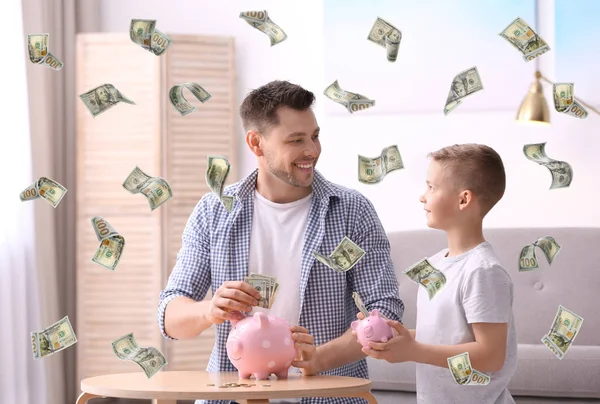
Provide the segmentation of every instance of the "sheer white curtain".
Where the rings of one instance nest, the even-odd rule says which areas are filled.
[[[0,15],[0,30],[2,62],[0,66],[2,95],[0,99],[0,181],[1,185],[0,200],[0,320],[3,330],[0,334],[0,374],[0,403],[47,404],[45,362],[33,359],[29,332],[40,327],[40,299],[35,264],[35,238],[34,203],[46,203],[41,200],[20,202],[19,193],[33,182],[26,75],[25,64],[27,60],[20,0],[6,0],[2,3]]]

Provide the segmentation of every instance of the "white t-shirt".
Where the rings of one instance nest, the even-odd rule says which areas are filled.
[[[416,363],[416,378],[417,402],[422,404],[451,403],[505,404],[515,403],[506,386],[516,370],[517,356],[517,345],[512,308],[514,295],[512,279],[505,270],[490,244],[486,241],[460,256],[446,257],[448,249],[444,249],[428,259],[434,267],[444,273],[447,283],[430,301],[425,287],[419,287],[417,302],[417,315],[416,340],[422,343],[437,345],[456,345],[475,341],[471,323],[508,323],[507,345],[505,363],[499,372],[484,372],[492,378],[487,386],[459,385],[454,379],[449,369],[421,363]]]
[[[275,277],[280,285],[273,306],[269,309],[254,307],[249,316],[256,312],[261,311],[267,314],[283,318],[291,325],[298,325],[300,306],[300,283],[303,243],[313,193],[304,198],[290,203],[281,204],[272,202],[255,191],[254,205],[249,255],[249,272],[263,274]],[[300,402],[301,399],[287,399],[283,401],[270,401],[274,403],[284,403]],[[299,373],[299,369],[292,366],[288,373]]]

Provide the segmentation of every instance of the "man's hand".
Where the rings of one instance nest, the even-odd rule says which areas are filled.
[[[253,287],[247,283],[242,281],[226,281],[216,290],[210,302],[207,318],[214,324],[220,324],[227,320],[242,320],[245,316],[243,313],[252,311],[252,306],[256,306],[260,297],[260,293]]]
[[[362,348],[362,351],[366,354],[377,359],[383,359],[391,363],[405,362],[410,361],[415,361],[417,348],[417,343],[408,329],[398,322],[389,320],[385,322],[392,327],[394,337],[385,343],[369,342],[369,348]]]
[[[307,376],[314,375],[319,372],[320,365],[318,361],[318,355],[316,355],[316,348],[314,345],[314,337],[310,334],[306,328],[295,325],[291,327],[292,337],[295,342],[295,346],[297,349],[297,354],[292,363],[292,365],[300,369],[303,375]]]

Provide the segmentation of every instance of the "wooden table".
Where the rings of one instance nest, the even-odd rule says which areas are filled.
[[[237,372],[173,371],[162,371],[148,380],[143,372],[107,375],[88,378],[81,381],[82,393],[75,404],[85,404],[91,399],[98,397],[106,397],[144,399],[152,399],[154,404],[176,404],[176,400],[233,400],[250,404],[262,404],[269,403],[269,399],[312,397],[360,397],[374,404],[378,403],[370,391],[371,380],[349,377],[316,375],[307,377],[297,374],[290,375],[287,380],[272,379],[259,381],[252,379],[240,379]],[[250,387],[236,387],[220,388],[219,386],[227,383],[256,384]],[[211,383],[215,386],[206,386]]]

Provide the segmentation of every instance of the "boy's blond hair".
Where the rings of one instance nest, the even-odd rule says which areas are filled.
[[[482,210],[482,217],[486,215],[502,197],[505,191],[506,181],[504,166],[501,158],[495,150],[486,145],[470,143],[466,144],[448,146],[427,155],[444,167],[446,179],[450,181],[457,190],[469,190],[475,195],[479,202]]]

